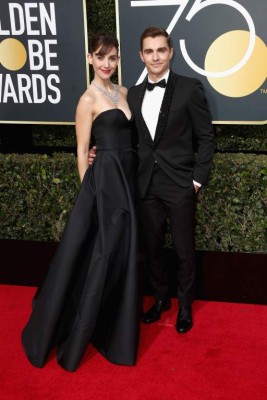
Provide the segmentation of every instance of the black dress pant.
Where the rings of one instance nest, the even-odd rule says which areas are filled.
[[[189,188],[180,187],[170,178],[155,164],[154,170],[148,190],[145,197],[140,200],[140,207],[141,227],[143,235],[144,245],[144,251],[146,256],[150,281],[154,292],[154,296],[158,299],[163,299],[167,297],[168,287],[168,267],[165,262],[163,248],[165,243],[166,225],[167,220],[169,217],[172,238],[178,258],[177,273],[177,279],[179,307],[187,306],[191,304],[194,296],[195,282],[195,245],[194,236],[196,196],[193,184]]]

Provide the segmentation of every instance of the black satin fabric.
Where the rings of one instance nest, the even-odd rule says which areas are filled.
[[[132,146],[132,123],[120,109],[113,109],[101,113],[94,121],[92,130],[97,146],[97,155],[92,167],[87,170],[78,195],[70,215],[62,238],[44,283],[35,296],[32,313],[27,324],[22,333],[22,341],[27,357],[34,366],[41,367],[45,364],[51,348],[56,347],[58,362],[64,368],[70,371],[76,371],[87,346],[90,342],[110,361],[117,364],[134,365],[136,360],[139,326],[139,304],[138,281],[136,262],[136,237],[137,233],[135,211],[135,192],[136,154]]]

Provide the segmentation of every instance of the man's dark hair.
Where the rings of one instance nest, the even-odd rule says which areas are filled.
[[[165,29],[161,27],[149,27],[145,29],[145,30],[142,34],[140,40],[140,49],[142,52],[143,48],[143,43],[144,39],[150,37],[154,38],[159,36],[163,36],[167,39],[167,43],[170,50],[173,47],[171,38]]]

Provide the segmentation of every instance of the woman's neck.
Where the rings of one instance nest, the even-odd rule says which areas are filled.
[[[110,79],[106,79],[104,80],[98,77],[94,77],[94,80],[92,80],[96,83],[95,84],[104,89],[109,91],[110,90],[113,88],[113,85]]]

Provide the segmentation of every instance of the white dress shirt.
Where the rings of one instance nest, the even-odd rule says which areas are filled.
[[[150,133],[152,140],[154,140],[159,115],[163,99],[165,92],[165,88],[157,86],[151,91],[146,90],[143,100],[142,107],[141,111],[146,124]],[[168,69],[167,73],[159,80],[165,79],[167,84],[170,71]],[[148,76],[148,81],[154,83],[150,78]]]

